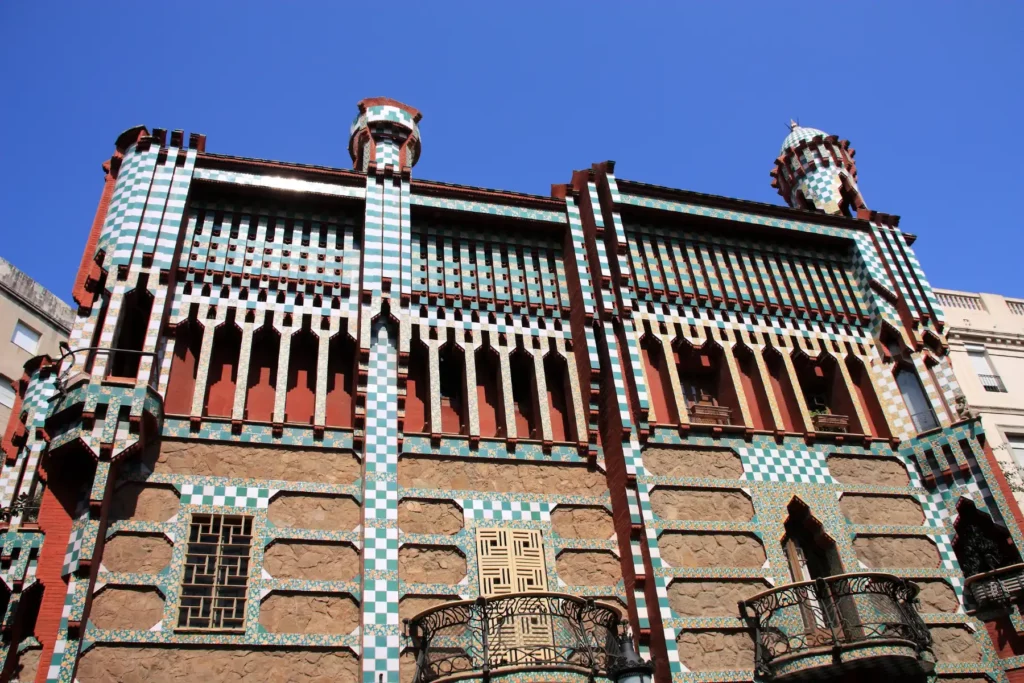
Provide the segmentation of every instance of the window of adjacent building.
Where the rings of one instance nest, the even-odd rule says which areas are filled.
[[[984,346],[967,345],[966,348],[973,367],[981,383],[985,390],[990,392],[1005,393],[1006,390],[998,374],[992,365]]]
[[[252,517],[237,515],[192,515],[180,601],[178,627],[184,629],[227,631],[244,631],[246,594],[252,535]]]
[[[15,400],[15,393],[12,385],[12,381],[4,375],[0,375],[0,405],[8,408],[12,408]]]
[[[903,366],[897,373],[896,378],[898,387],[908,410],[915,428],[918,433],[930,430],[940,426],[915,370]]]
[[[1018,467],[1024,468],[1024,434],[1007,434],[1006,437],[1008,446],[1014,461]]]
[[[16,325],[11,341],[13,343],[29,353],[36,354],[40,339],[40,333],[27,326],[26,324],[19,320]]]

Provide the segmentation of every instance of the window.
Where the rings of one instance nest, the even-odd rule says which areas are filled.
[[[253,518],[247,516],[227,515],[192,515],[182,585],[178,627],[184,629],[234,631],[244,631],[246,595]]]
[[[15,400],[15,393],[12,384],[12,380],[3,375],[0,375],[0,405],[8,408],[12,408]]]
[[[937,428],[939,424],[934,412],[915,371],[908,368],[902,368],[897,371],[896,379],[898,387],[911,417],[916,431],[920,433]]]
[[[1005,393],[1006,390],[999,376],[991,364],[990,360],[983,346],[967,345],[966,348],[973,367],[982,385],[986,391],[1000,393]]]
[[[11,342],[29,353],[34,354],[37,352],[40,338],[40,334],[26,325],[26,324],[19,320],[16,325]]]
[[[1012,457],[1015,463],[1019,467],[1024,468],[1024,434],[1006,434],[1007,443]]]

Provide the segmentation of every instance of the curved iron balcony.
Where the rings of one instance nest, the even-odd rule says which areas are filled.
[[[931,636],[914,606],[919,587],[912,582],[884,573],[851,573],[786,585],[760,593],[739,604],[741,616],[753,630],[755,642],[755,664],[758,674],[766,678],[782,679],[799,674],[801,680],[819,678],[824,680],[855,669],[866,673],[876,667],[893,675],[897,672],[905,677],[885,680],[905,680],[930,672],[934,665],[930,652]]]
[[[621,668],[619,631],[620,617],[618,610],[590,599],[556,593],[529,592],[479,598],[475,600],[452,602],[423,611],[406,622],[415,650],[417,661],[416,683],[430,683],[469,677],[487,680],[490,676],[518,670],[576,672],[589,676],[609,676]]]
[[[964,587],[966,596],[970,597],[974,608],[987,608],[991,607],[1004,608],[1016,601],[1024,594],[1024,564],[1014,564],[991,571],[971,576],[966,579]]]

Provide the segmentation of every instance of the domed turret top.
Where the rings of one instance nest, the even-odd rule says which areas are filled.
[[[791,120],[790,125],[790,132],[786,137],[783,142],[780,149],[780,155],[788,149],[797,146],[801,141],[808,140],[820,135],[828,138],[828,134],[818,129],[800,126],[797,122]]]

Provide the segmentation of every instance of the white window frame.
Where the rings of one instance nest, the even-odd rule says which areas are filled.
[[[12,408],[16,399],[16,394],[12,384],[12,380],[3,375],[0,375],[0,406]]]
[[[1009,454],[1016,467],[1024,469],[1024,428],[1019,432],[1004,432],[1003,435]]]
[[[16,324],[12,335],[11,342],[23,350],[34,355],[37,353],[41,339],[41,333],[19,319]],[[34,334],[34,341],[30,348],[19,341],[19,337],[26,337],[31,338]]]

